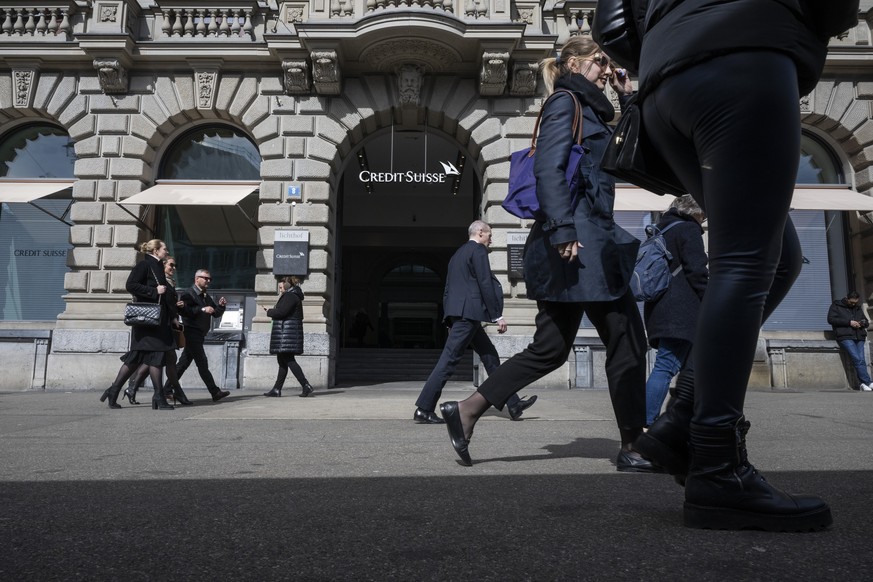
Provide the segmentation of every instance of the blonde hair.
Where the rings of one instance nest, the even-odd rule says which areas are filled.
[[[565,43],[558,53],[560,57],[560,61],[554,57],[547,58],[540,61],[540,66],[544,83],[547,91],[547,96],[553,94],[555,81],[560,77],[571,72],[568,64],[568,60],[573,57],[582,58],[587,58],[602,50],[588,35],[579,35],[573,37]]]
[[[152,239],[146,242],[145,242],[140,245],[140,251],[145,254],[152,254],[163,246],[166,246],[164,241],[157,239]]]

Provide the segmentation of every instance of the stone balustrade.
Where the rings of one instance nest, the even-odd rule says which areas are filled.
[[[71,31],[70,17],[72,10],[68,7],[0,7],[0,38],[7,37],[54,38],[61,40],[69,40]]]
[[[160,34],[163,39],[190,37],[229,38],[238,38],[254,40],[254,28],[252,23],[253,11],[252,7],[222,7],[218,8],[174,8],[164,9],[161,13]]]

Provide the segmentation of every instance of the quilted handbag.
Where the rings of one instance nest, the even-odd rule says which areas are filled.
[[[124,319],[124,323],[129,326],[148,327],[155,327],[159,326],[161,318],[161,303],[134,302],[130,302],[125,305]]]
[[[569,192],[573,194],[573,206],[578,192],[578,169],[585,154],[582,144],[583,124],[582,110],[580,102],[572,92],[564,89],[558,89],[544,102],[537,119],[531,141],[531,146],[510,154],[510,167],[508,192],[502,204],[505,210],[516,217],[544,221],[548,218],[542,213],[536,193],[536,181],[534,170],[537,137],[542,114],[549,99],[560,93],[568,93],[573,99],[576,107],[573,124],[574,143],[571,148],[565,175],[569,188]]]

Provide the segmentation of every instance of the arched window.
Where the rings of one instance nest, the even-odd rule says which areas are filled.
[[[838,287],[837,281],[846,281],[846,260],[843,221],[840,211],[814,210],[792,210],[790,215],[798,234],[803,256],[803,263],[801,271],[790,292],[764,325],[764,330],[795,331],[818,331],[831,329],[826,320],[827,309],[833,300],[832,286]],[[837,157],[829,146],[814,136],[804,132],[801,139],[800,162],[796,181],[797,185],[845,185],[845,178]]]
[[[73,142],[63,129],[44,124],[35,124],[18,128],[0,138],[0,236],[0,319],[7,321],[28,320],[54,320],[64,309],[64,279],[67,272],[67,255],[70,250],[68,213],[71,205],[71,184],[74,177],[75,156]]]
[[[162,207],[159,236],[165,240],[178,265],[177,284],[181,288],[190,285],[197,269],[206,268],[212,273],[213,288],[225,290],[253,290],[256,271],[257,229],[253,222],[257,212],[258,201],[254,186],[250,186],[253,192],[233,205],[166,205]],[[214,184],[219,187],[240,182],[256,182],[260,180],[261,157],[255,144],[244,134],[228,127],[209,126],[197,128],[184,134],[174,142],[163,157],[158,180],[159,184],[174,183],[182,186],[196,182],[202,193],[203,185]]]

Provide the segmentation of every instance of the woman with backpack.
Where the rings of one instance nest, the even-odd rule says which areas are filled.
[[[549,95],[543,106],[534,167],[537,185],[536,197],[546,220],[536,220],[527,239],[524,252],[524,276],[528,297],[537,301],[536,329],[530,346],[504,363],[465,401],[443,403],[441,408],[453,447],[465,465],[473,465],[467,446],[478,418],[493,405],[501,411],[511,395],[566,363],[584,314],[588,316],[606,347],[606,376],[622,444],[615,463],[619,471],[650,472],[656,469],[632,449],[632,443],[642,431],[645,419],[645,337],[639,311],[628,286],[640,241],[614,223],[614,179],[598,166],[612,132],[608,124],[614,117],[614,107],[603,91],[608,83],[624,103],[633,90],[625,70],[618,69],[589,36],[572,36],[555,58],[548,58],[541,62],[544,82]],[[579,169],[578,192],[571,192],[565,174],[574,140],[574,122],[577,101],[581,106],[583,121],[583,144],[587,152]]]

